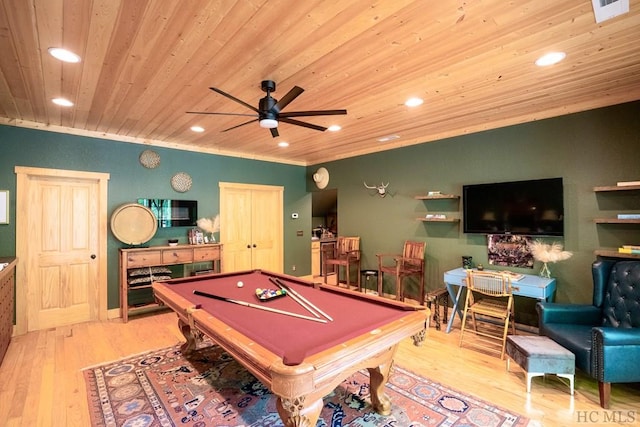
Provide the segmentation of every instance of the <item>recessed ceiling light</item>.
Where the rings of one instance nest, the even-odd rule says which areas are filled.
[[[328,129],[329,131],[334,132],[341,130],[341,126],[337,125],[332,125],[328,127]]]
[[[284,141],[282,141],[278,143],[279,148],[280,147],[283,147],[284,148],[289,146],[289,143]]]
[[[567,55],[563,52],[552,52],[544,55],[539,58],[534,63],[539,66],[547,66],[555,64],[563,60]]]
[[[60,48],[49,48],[48,51],[52,56],[62,61],[72,63],[76,63],[80,62],[81,58],[76,54],[68,50]]]
[[[199,126],[192,126],[190,129],[194,132],[203,133],[205,129],[203,127]]]
[[[409,98],[405,103],[406,106],[411,107],[415,107],[420,105],[424,103],[423,99],[415,97],[411,97],[413,98]]]
[[[387,142],[393,140],[401,138],[399,137],[401,136],[397,135],[393,134],[395,135],[390,135],[379,138],[378,137],[378,142]]]
[[[65,107],[70,107],[74,105],[73,102],[70,101],[64,98],[56,98],[52,99],[52,101],[54,104]]]

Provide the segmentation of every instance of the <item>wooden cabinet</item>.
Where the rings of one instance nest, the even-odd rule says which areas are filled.
[[[135,314],[135,312],[148,311],[158,307],[155,302],[136,306],[130,305],[130,293],[140,291],[144,289],[150,289],[153,278],[165,279],[164,272],[159,268],[163,266],[184,265],[205,262],[212,262],[212,269],[216,272],[222,272],[221,260],[222,244],[206,244],[199,245],[162,246],[145,248],[130,248],[120,249],[119,269],[120,275],[119,281],[120,285],[120,304],[123,321],[127,323],[129,314]],[[142,276],[137,275],[139,271],[143,272]],[[142,277],[142,282],[138,282],[140,277]]]
[[[637,200],[640,200],[640,185],[634,185],[630,186],[604,186],[594,187],[593,191],[597,193],[607,193],[625,195],[625,196],[630,195]],[[607,257],[621,258],[640,259],[640,255],[620,253],[617,249],[599,249],[595,251],[596,255]],[[636,224],[640,225],[640,219],[625,219],[601,217],[593,219],[596,224]],[[627,209],[634,209],[634,213],[640,212],[640,205],[635,205],[633,206],[628,206]],[[640,244],[640,242],[633,242],[633,244]]]
[[[320,246],[321,244],[319,240],[311,242],[311,273],[313,277],[319,277],[321,274],[321,266],[320,268],[321,261]]]
[[[418,200],[428,201],[441,200],[448,200],[455,204],[455,212],[458,212],[458,206],[457,204],[460,197],[461,196],[449,194],[435,194],[433,195],[415,196],[414,198]],[[457,223],[461,220],[458,218],[452,218],[451,217],[441,218],[436,216],[430,217],[426,215],[437,215],[444,214],[441,212],[429,212],[422,217],[416,218],[416,220],[426,222],[446,222]],[[446,211],[451,211],[453,208],[453,206],[448,206]]]
[[[0,363],[1,363],[10,343],[13,330],[14,304],[15,282],[15,267],[17,263],[16,258],[4,258],[0,257],[0,264],[7,264],[0,272]]]

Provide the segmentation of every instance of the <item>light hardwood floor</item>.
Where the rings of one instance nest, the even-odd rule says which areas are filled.
[[[0,367],[0,426],[89,426],[85,386],[81,370],[86,367],[154,349],[170,346],[184,340],[178,329],[175,315],[169,311],[143,317],[134,317],[126,324],[119,320],[87,323],[31,333],[14,338]],[[533,379],[531,395],[526,394],[524,372],[512,362],[511,372],[506,371],[505,362],[498,357],[458,346],[459,332],[457,328],[449,334],[431,327],[423,347],[414,347],[410,338],[401,343],[395,363],[422,375],[536,420],[536,425],[550,426],[593,425],[640,425],[640,385],[613,385],[612,390],[611,410],[606,411],[599,407],[596,382],[581,375],[577,375],[575,396],[570,396],[567,381],[551,376]]]

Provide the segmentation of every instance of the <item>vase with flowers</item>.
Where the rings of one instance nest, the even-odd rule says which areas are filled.
[[[206,237],[207,243],[215,243],[216,241],[214,234],[215,233],[220,231],[220,220],[219,214],[212,218],[201,218],[197,220],[197,226],[207,233],[209,235]]]
[[[549,244],[536,240],[530,244],[530,250],[535,260],[542,262],[543,265],[539,274],[542,277],[551,278],[551,274],[548,263],[554,263],[568,259],[574,254],[572,252],[563,250],[563,246],[559,243],[555,242]]]

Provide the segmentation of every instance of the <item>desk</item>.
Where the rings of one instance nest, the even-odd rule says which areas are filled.
[[[555,300],[556,284],[555,278],[545,278],[535,275],[524,275],[525,277],[517,281],[512,281],[513,295],[516,295],[546,301],[551,301]],[[462,312],[459,306],[461,292],[466,285],[466,279],[467,275],[466,270],[460,267],[456,269],[448,271],[444,273],[444,281],[450,297],[453,302],[453,313],[448,323],[446,331],[448,334],[451,330],[453,321],[457,312],[462,320]],[[455,291],[454,286],[458,287],[457,292]]]
[[[423,307],[410,305],[334,286],[308,282],[295,277],[257,270],[241,272],[216,274],[156,282],[153,287],[156,298],[177,313],[180,328],[187,341],[182,350],[187,353],[195,347],[197,337],[203,334],[222,347],[276,395],[278,412],[285,425],[304,425],[315,426],[323,404],[322,399],[351,374],[363,368],[369,369],[372,406],[380,414],[390,414],[392,404],[383,392],[398,344],[407,337],[413,336],[416,346],[422,343],[430,312]],[[269,280],[270,277],[277,277],[331,317],[333,321],[322,323],[230,303],[192,294],[195,290],[308,316],[308,312],[288,296],[261,303],[255,294],[256,288],[277,289]],[[243,281],[243,287],[236,286],[238,281]]]

